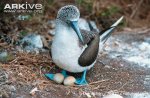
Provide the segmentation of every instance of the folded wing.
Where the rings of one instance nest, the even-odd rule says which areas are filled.
[[[81,30],[82,35],[84,40],[84,45],[87,45],[87,47],[80,56],[78,60],[78,63],[82,66],[84,67],[87,66],[91,65],[96,59],[99,51],[99,43],[102,42],[104,44],[106,41],[110,36],[112,32],[122,20],[123,18],[122,16],[119,20],[114,23],[111,27],[101,31],[101,32],[98,33],[94,31],[95,32],[91,31]]]

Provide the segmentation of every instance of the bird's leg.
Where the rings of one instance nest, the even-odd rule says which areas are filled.
[[[61,74],[66,78],[68,76],[66,70],[62,70]]]
[[[47,73],[49,74],[45,74],[46,77],[51,80],[54,80],[54,75],[56,74]],[[61,74],[65,77],[67,77],[68,76],[65,70],[62,70]]]
[[[54,74],[46,73],[48,74],[45,74],[46,77],[51,80],[54,80]]]
[[[82,77],[78,79],[77,78],[75,83],[79,85],[87,85],[88,84],[86,80],[86,74],[87,70],[86,69],[83,73]]]

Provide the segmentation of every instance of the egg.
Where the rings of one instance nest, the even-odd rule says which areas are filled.
[[[65,84],[63,85],[69,86],[74,85],[74,84],[76,80],[73,76],[69,76],[65,78],[63,83]]]
[[[54,76],[53,80],[57,83],[60,84],[64,81],[64,75],[63,75],[60,73],[56,73]]]

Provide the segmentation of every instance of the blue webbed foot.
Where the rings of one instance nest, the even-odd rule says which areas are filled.
[[[87,85],[88,83],[86,80],[86,69],[83,73],[82,77],[75,80],[77,81],[75,83],[78,85]]]
[[[87,79],[79,79],[81,78],[75,80],[77,81],[75,83],[78,85],[87,85],[89,83],[85,80]]]
[[[54,74],[53,74],[47,73],[49,74],[45,74],[45,75],[48,79],[53,80],[54,78]]]
[[[45,74],[46,77],[51,80],[54,80],[54,75],[56,74],[47,73],[49,74]],[[62,70],[61,74],[65,77],[67,77],[68,76],[65,70]]]

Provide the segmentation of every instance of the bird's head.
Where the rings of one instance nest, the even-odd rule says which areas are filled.
[[[71,26],[78,36],[81,41],[83,42],[83,39],[82,34],[81,34],[78,26],[78,22],[80,15],[79,9],[77,7],[73,5],[67,5],[65,6],[59,9],[61,10],[58,11],[57,18],[58,19],[66,23],[70,26]]]
[[[79,17],[80,17],[80,13],[77,7],[73,5],[67,5],[65,6],[59,9],[61,10],[58,11],[57,18],[58,19],[59,19],[66,22],[73,21],[78,21]]]

